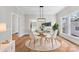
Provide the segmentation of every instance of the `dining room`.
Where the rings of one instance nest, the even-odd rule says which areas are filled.
[[[72,18],[71,16],[72,14],[74,18],[74,14],[77,15],[75,14],[79,13],[74,11],[78,11],[78,7],[72,6],[71,7],[65,6],[66,7],[62,6],[32,6],[20,7],[20,6],[16,8],[20,11],[23,11],[24,15],[25,16],[21,16],[18,18],[14,18],[18,21],[16,21],[12,24],[14,25],[15,22],[16,26],[13,27],[13,31],[14,33],[12,35],[12,39],[15,40],[16,44],[16,49],[15,47],[16,52],[22,52],[20,51],[25,52],[25,51],[28,52],[44,52],[48,51],[55,52],[53,51],[58,52],[68,52],[75,51],[79,51],[78,41],[78,37],[73,36],[71,35],[73,31],[71,30],[73,30],[71,24],[70,26],[70,22],[72,24],[69,19],[70,18],[65,17],[68,15],[71,19]],[[67,25],[66,23],[66,19],[68,20]],[[65,9],[67,9],[67,10],[65,13]],[[70,10],[70,14],[69,12]],[[69,23],[69,27],[68,25]],[[67,28],[68,26],[68,30]]]

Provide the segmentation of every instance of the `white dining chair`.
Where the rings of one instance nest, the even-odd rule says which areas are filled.
[[[51,36],[53,36],[53,31],[51,29],[51,31],[47,33],[47,32],[43,35],[46,35],[45,39],[45,43],[51,40]]]
[[[34,47],[35,49],[35,46],[38,40],[42,39],[40,38],[42,37],[38,36],[38,33],[33,32],[30,34],[31,38],[29,45],[32,43],[34,44],[32,44]]]
[[[57,41],[57,36],[58,30],[55,30],[53,35],[51,36],[51,40],[52,46],[53,48],[53,40],[57,45],[57,43],[56,39]]]
[[[34,38],[35,40],[33,33],[34,32],[30,32],[30,37],[31,39],[29,41],[29,47],[31,44],[34,48]]]
[[[45,33],[46,37],[45,38],[45,45],[46,43],[46,42],[50,41],[51,37],[51,34],[49,33]]]

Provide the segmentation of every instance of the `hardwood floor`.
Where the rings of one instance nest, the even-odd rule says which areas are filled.
[[[32,38],[28,35],[25,35],[21,37],[18,37],[18,34],[13,34],[12,37],[14,41],[15,39],[16,43],[15,45],[17,46],[15,47],[16,49],[15,48],[16,52],[37,52],[35,51],[34,51],[31,49],[25,46],[25,42],[29,40],[30,39]],[[78,52],[79,50],[79,46],[75,44],[70,42],[63,38],[58,36],[57,39],[61,41],[61,47],[51,51],[52,52]],[[49,51],[48,50],[48,52],[49,52]]]

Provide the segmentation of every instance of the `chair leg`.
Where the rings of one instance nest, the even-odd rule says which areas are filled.
[[[43,38],[41,38],[40,40],[40,44],[42,47],[43,43]]]
[[[42,47],[42,37],[40,40],[40,44]]]
[[[53,49],[53,39],[51,39],[52,47]]]
[[[48,43],[50,39],[51,38],[45,38],[45,45],[47,41]]]
[[[47,38],[45,38],[45,46],[46,44]]]
[[[34,49],[35,47],[35,39],[34,41]]]
[[[57,38],[54,39],[56,44],[57,44],[57,40],[56,42]]]

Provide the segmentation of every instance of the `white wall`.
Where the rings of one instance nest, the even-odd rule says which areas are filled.
[[[14,7],[17,9],[15,11],[17,12],[12,12],[12,15],[14,15],[18,17],[14,17],[12,20],[12,28],[13,26],[12,31],[13,31],[12,34],[17,33],[18,33],[19,37],[20,36],[27,34],[28,30],[27,32],[28,27],[27,29],[28,23],[27,25],[28,21],[28,19],[26,22],[26,18],[23,10],[22,9],[18,9],[18,7]]]
[[[26,33],[26,27],[25,16],[23,15],[19,15],[19,28],[18,26],[19,30],[19,36],[25,35]]]
[[[30,20],[31,20],[29,16],[25,15],[25,28],[26,34],[29,34],[30,32]]]
[[[0,22],[6,23],[7,27],[7,28],[6,32],[0,33],[0,40],[2,40],[5,39],[3,40],[7,39],[11,39],[11,13],[14,12],[15,12],[16,8],[14,7],[10,7],[0,6]]]
[[[79,7],[77,6],[70,6],[68,7],[67,7],[59,12],[59,13],[56,14],[56,18],[59,24],[59,32],[61,32],[61,17],[66,16],[76,11],[79,11]],[[75,43],[79,44],[78,41],[79,43],[79,39],[77,38],[75,38],[71,36],[64,34],[60,33],[60,35],[64,37],[65,38],[66,38],[71,41]]]
[[[18,29],[18,21],[19,19],[17,13],[12,12],[11,17],[11,19],[12,23],[11,21],[12,25],[12,35],[14,33],[18,33],[19,32]]]
[[[27,22],[29,21],[27,21],[25,22],[25,17],[21,10],[18,10],[17,7],[14,6],[10,7],[4,6],[0,6],[0,22],[6,23],[7,27],[7,31],[2,33],[0,33],[0,40],[7,39],[11,39],[12,35],[14,33],[19,32],[19,34],[20,36],[25,34],[27,32],[25,31],[29,32],[26,30],[27,29],[25,25],[26,23]],[[12,14],[13,12],[16,16],[17,14],[18,20],[15,20],[14,19],[16,18],[13,19],[13,20],[14,20],[14,21],[14,23],[12,24]],[[12,33],[12,26],[13,25],[14,25],[15,30],[14,28],[13,30],[15,32]],[[28,25],[27,24],[27,26],[28,26]]]

